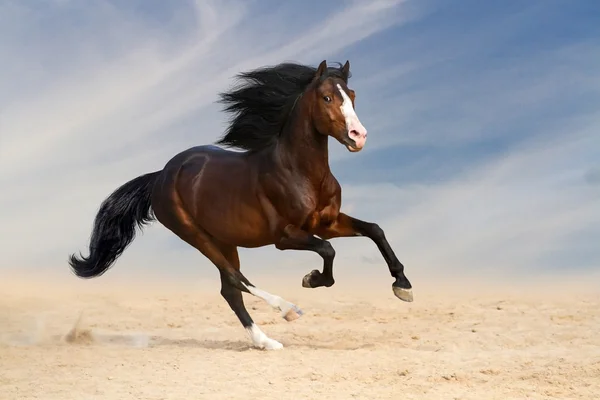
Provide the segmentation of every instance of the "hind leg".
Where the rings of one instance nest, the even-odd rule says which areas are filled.
[[[253,295],[262,299],[272,307],[280,311],[283,318],[288,321],[292,321],[298,318],[303,314],[302,310],[292,303],[278,296],[260,289],[252,284],[240,271],[233,268],[214,244],[204,242],[202,246],[198,246],[201,252],[219,268],[221,274],[227,283],[236,289]]]
[[[217,243],[215,239],[203,229],[197,225],[182,205],[176,193],[163,204],[164,198],[159,197],[153,200],[153,209],[158,220],[166,227],[183,240],[198,250],[212,262],[220,271],[222,283],[225,282],[225,292],[228,296],[227,301],[232,300],[236,308],[247,323],[252,320],[246,318],[247,312],[244,307],[239,307],[239,303],[233,289],[251,294],[261,298],[274,308],[278,309],[285,320],[292,321],[302,315],[302,311],[296,306],[278,296],[269,293],[254,286],[239,270],[239,261],[235,247],[229,248],[221,243]],[[257,337],[263,337],[258,333],[256,333]],[[252,332],[260,332],[254,330]]]
[[[242,292],[231,284],[225,273],[221,272],[221,294],[236,315],[247,332],[252,342],[255,347],[267,350],[278,350],[283,348],[283,345],[277,341],[270,338],[256,325],[247,311],[244,304]],[[223,251],[224,255],[231,265],[239,271],[240,267],[238,253],[236,248],[233,246]]]
[[[260,289],[251,283],[235,266],[230,263],[216,243],[202,230],[197,228],[188,235],[179,230],[177,234],[200,251],[204,255],[218,268],[225,281],[233,287],[239,290],[253,295],[262,299],[272,307],[280,311],[282,317],[288,321],[296,320],[303,312],[295,305],[278,296],[272,294]]]
[[[235,264],[232,265],[219,247],[213,243],[205,241],[197,248],[219,268],[222,278],[230,285],[234,288],[253,295],[262,299],[273,308],[279,310],[283,318],[288,321],[292,321],[300,317],[303,313],[296,305],[278,296],[260,289],[251,283],[239,270],[239,266],[236,268]]]

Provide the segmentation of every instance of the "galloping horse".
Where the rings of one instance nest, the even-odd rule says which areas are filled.
[[[289,322],[303,314],[296,305],[256,287],[241,273],[237,247],[254,248],[271,245],[280,250],[306,250],[318,253],[323,258],[323,271],[313,270],[302,279],[302,286],[308,288],[334,285],[333,266],[335,251],[328,239],[339,237],[366,236],[377,245],[395,281],[391,286],[398,299],[409,302],[413,300],[411,284],[404,273],[404,266],[396,257],[378,224],[363,221],[340,212],[341,187],[331,172],[328,161],[328,137],[332,136],[352,152],[359,152],[366,143],[367,132],[354,111],[355,92],[347,87],[350,71],[349,60],[343,66],[329,67],[324,59],[317,68],[293,63],[285,63],[238,74],[243,84],[219,96],[232,118],[228,129],[216,144],[243,150],[235,151],[212,145],[197,146],[175,155],[162,170],[144,174],[122,185],[103,201],[95,219],[87,257],[71,255],[68,263],[79,278],[97,277],[106,272],[136,236],[136,229],[156,220],[209,259],[220,271],[221,293],[248,333],[255,347],[271,350],[283,348],[282,344],[268,337],[254,322],[244,306],[242,291],[261,298],[274,308]]]

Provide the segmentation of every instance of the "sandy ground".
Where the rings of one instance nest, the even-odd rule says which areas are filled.
[[[284,350],[269,352],[253,349],[242,327],[218,293],[217,282],[206,282],[200,286],[110,284],[102,278],[92,281],[68,279],[68,283],[36,284],[4,278],[0,286],[0,399],[22,400],[29,399],[249,399],[459,399],[600,399],[600,290],[556,286],[515,288],[512,292],[480,285],[424,285],[415,289],[415,302],[408,304],[394,298],[388,282],[370,287],[338,282],[333,288],[312,290],[299,287],[300,276],[277,283],[263,281],[262,288],[298,304],[306,314],[302,318],[288,323],[262,301],[251,296],[244,296],[252,316],[268,335],[284,344]],[[68,334],[81,314],[76,337]]]

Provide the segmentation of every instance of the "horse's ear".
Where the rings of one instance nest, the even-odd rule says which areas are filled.
[[[320,64],[316,72],[315,77],[316,78],[318,79],[319,78],[324,74],[327,69],[327,64],[326,60],[323,60]]]
[[[347,82],[348,80],[350,68],[350,64],[348,59],[342,68],[342,73],[345,81]]]

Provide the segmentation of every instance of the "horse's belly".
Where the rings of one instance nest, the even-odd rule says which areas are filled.
[[[214,237],[221,242],[243,247],[261,247],[272,243],[272,234],[268,222],[263,216],[259,205],[242,201],[231,201],[205,200],[199,199],[197,220],[202,227]],[[239,199],[242,200],[244,197],[240,195]]]

